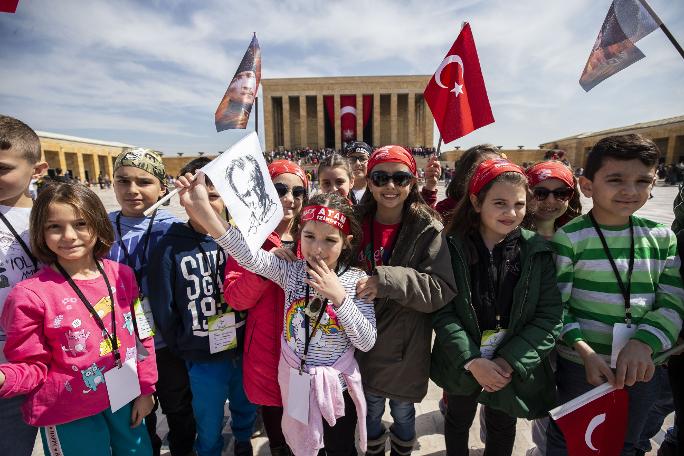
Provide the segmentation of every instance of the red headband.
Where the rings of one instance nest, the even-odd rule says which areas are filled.
[[[287,173],[293,174],[297,176],[303,181],[304,187],[308,187],[308,180],[305,173],[300,166],[288,160],[277,160],[268,165],[268,169],[271,179],[273,179],[279,175]]]
[[[310,221],[316,221],[328,224],[342,231],[346,235],[351,234],[351,227],[347,216],[337,210],[324,206],[317,205],[313,206],[308,206],[303,209],[301,213],[301,222],[304,223]]]
[[[476,169],[470,181],[468,190],[470,195],[478,195],[481,189],[499,175],[506,172],[513,172],[521,174],[525,176],[524,170],[519,166],[505,159],[489,159],[480,163]]]
[[[375,166],[381,163],[390,162],[395,162],[404,164],[408,167],[410,172],[415,176],[417,171],[417,166],[414,157],[403,147],[395,145],[388,145],[375,150],[370,156],[367,167],[367,172],[370,173]]]
[[[570,169],[561,162],[553,160],[539,162],[527,169],[526,174],[528,178],[530,187],[534,187],[543,181],[553,178],[557,179],[561,181],[571,188],[574,188],[575,184],[574,177]]]

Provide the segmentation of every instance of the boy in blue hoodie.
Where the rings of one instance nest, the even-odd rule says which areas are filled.
[[[234,452],[236,456],[252,456],[252,447],[250,441],[256,415],[256,406],[249,402],[244,392],[242,378],[242,347],[244,336],[244,315],[231,309],[225,301],[223,292],[226,258],[224,253],[196,220],[191,219],[187,223],[174,223],[152,252],[151,263],[156,266],[149,271],[150,301],[157,327],[169,349],[183,359],[187,364],[193,399],[192,403],[197,427],[197,440],[194,448],[199,456],[220,456],[223,448],[222,433],[225,401],[229,399],[232,432],[235,438]],[[210,202],[217,214],[222,214],[225,208],[221,197],[208,180]],[[199,158],[189,162],[179,174],[193,173],[209,162],[208,158]]]
[[[110,213],[109,218],[114,228],[115,240],[108,258],[128,265],[134,270],[140,291],[140,305],[136,307],[135,323],[141,337],[147,337],[156,330],[149,304],[149,286],[147,278],[148,272],[153,269],[148,260],[156,245],[173,224],[181,221],[171,214],[161,209],[156,210],[151,216],[145,217],[144,211],[158,201],[166,192],[166,172],[160,155],[149,149],[136,148],[124,150],[117,158],[114,165],[114,191],[121,210]],[[170,451],[172,456],[186,456],[192,454],[195,437],[195,423],[192,411],[192,398],[185,363],[168,349],[159,335],[155,333],[155,346],[159,378],[156,395],[168,422]],[[156,433],[156,415],[153,411],[145,420],[151,439],[155,456],[160,454],[161,440]]]

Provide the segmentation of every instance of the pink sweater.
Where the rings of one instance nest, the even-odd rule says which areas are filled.
[[[17,284],[7,297],[0,321],[7,335],[4,352],[9,363],[0,365],[0,369],[6,378],[0,392],[0,397],[27,395],[23,408],[24,419],[29,425],[42,426],[63,424],[102,412],[110,406],[103,374],[114,366],[114,357],[99,327],[85,306],[61,274],[46,266],[32,277]],[[134,272],[127,266],[104,259],[104,269],[114,290],[116,324],[122,362],[137,355],[134,332],[132,304],[138,293]],[[101,317],[107,330],[112,332],[109,296],[102,276],[88,280],[75,280],[76,283]],[[150,355],[137,365],[141,394],[153,394],[157,376],[153,340],[149,338],[142,342]]]

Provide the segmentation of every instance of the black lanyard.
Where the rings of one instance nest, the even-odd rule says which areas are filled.
[[[315,334],[320,324],[323,314],[326,311],[328,300],[323,298],[321,308],[317,315],[316,321],[310,335],[309,331],[310,319],[308,314],[305,311],[304,315],[305,341],[304,352],[301,359],[300,370],[300,374],[304,369],[309,349],[310,341]],[[305,304],[305,309],[308,309],[309,305],[310,288],[308,284],[306,285]],[[338,277],[342,275],[349,268],[345,267],[340,272],[336,271]]]
[[[32,253],[28,246],[5,216],[5,215],[0,212],[0,218],[7,227],[11,232],[24,251],[32,262],[35,272],[38,268],[38,263],[36,257]]]
[[[375,257],[375,237],[374,226],[376,222],[372,216],[370,219],[370,241],[371,249],[372,273],[375,274],[377,263]],[[387,263],[388,263],[391,258],[396,243],[399,237],[399,232],[394,233],[394,238],[388,250]],[[379,250],[382,252],[382,246],[380,241],[378,241]],[[383,257],[383,265],[387,265]]]
[[[140,269],[135,266],[132,262],[131,257],[127,248],[122,238],[122,234],[120,221],[122,214],[120,210],[116,218],[116,225],[120,248],[124,253],[124,260],[127,265],[133,269],[136,277],[137,284],[140,290],[142,289],[142,263]],[[153,223],[157,213],[155,209],[150,219],[149,224],[144,237],[143,250],[143,259],[145,259],[147,255],[147,251]]]
[[[81,300],[101,330],[104,337],[109,339],[115,359],[117,367],[121,367],[121,360],[117,341],[115,311],[115,302],[109,280],[100,262],[96,260],[96,264],[99,271],[103,278],[107,288],[110,300],[111,307],[112,333],[107,330],[100,316],[68,273],[57,261],[55,265]]]
[[[635,257],[634,230],[631,216],[629,217],[630,239],[630,254],[627,275],[627,285],[626,287],[620,275],[605,238],[591,211],[588,213],[590,220],[600,239],[605,253],[611,265],[623,298],[625,307],[625,321],[629,326],[631,323],[631,305],[630,301],[632,274],[633,272]]]

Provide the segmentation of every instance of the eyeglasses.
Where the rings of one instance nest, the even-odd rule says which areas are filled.
[[[277,192],[279,197],[281,198],[285,196],[291,191],[293,198],[298,199],[302,199],[306,196],[307,192],[306,188],[302,186],[295,186],[291,188],[284,184],[280,183],[275,183],[274,186]]]
[[[369,158],[364,155],[354,155],[352,156],[347,156],[347,159],[350,164],[355,164],[356,162],[361,163],[365,163],[367,162]]]
[[[380,187],[384,186],[388,184],[390,180],[396,185],[400,187],[404,187],[410,184],[414,177],[414,175],[408,172],[401,171],[390,174],[386,172],[382,171],[373,171],[370,175],[370,179],[374,186]]]
[[[574,188],[567,187],[551,190],[542,187],[538,187],[533,189],[533,193],[534,197],[537,201],[543,201],[547,199],[550,194],[553,194],[554,198],[559,201],[567,201],[573,196],[574,192]]]

